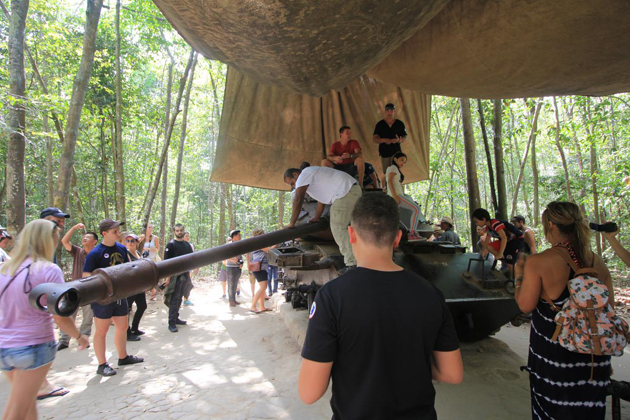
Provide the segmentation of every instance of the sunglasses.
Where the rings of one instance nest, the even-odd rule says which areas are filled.
[[[128,239],[127,238],[126,243],[132,243],[136,242],[135,239]]]

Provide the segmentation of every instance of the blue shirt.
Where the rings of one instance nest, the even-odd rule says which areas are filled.
[[[101,243],[94,248],[86,257],[83,272],[90,273],[99,268],[105,268],[125,263],[130,261],[126,248],[122,245],[116,242],[113,246],[109,247],[104,245]]]

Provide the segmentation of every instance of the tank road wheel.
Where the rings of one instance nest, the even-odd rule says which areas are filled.
[[[311,309],[317,292],[313,290],[312,290],[308,292],[307,297],[307,308],[309,311],[309,313]]]
[[[292,294],[291,301],[292,307],[293,309],[297,309],[303,306],[303,300],[299,293],[295,292]]]

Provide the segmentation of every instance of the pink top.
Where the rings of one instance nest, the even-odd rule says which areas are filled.
[[[63,283],[64,279],[61,269],[51,262],[40,262],[31,265],[31,267],[20,272],[7,288],[7,283],[15,276],[0,273],[0,293],[6,288],[5,292],[0,298],[0,348],[13,348],[41,344],[55,340],[54,331],[54,322],[52,314],[31,307],[28,300],[29,292],[36,286],[42,283]],[[33,261],[28,257],[16,272],[17,273]]]

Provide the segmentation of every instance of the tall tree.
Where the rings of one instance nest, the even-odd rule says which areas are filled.
[[[63,209],[67,209],[70,189],[75,150],[82,110],[92,70],[96,45],[97,32],[103,0],[87,0],[87,6],[83,45],[83,51],[80,65],[73,85],[73,89],[64,136],[64,140],[55,194],[55,206]]]
[[[190,74],[190,78],[185,96],[180,136],[175,183],[175,189],[171,213],[170,226],[174,226],[176,221],[181,183],[181,176],[185,142],[187,131],[187,122],[190,98],[194,77],[195,68],[197,63],[197,54],[195,54]]]
[[[555,118],[556,122],[555,141],[556,146],[560,154],[565,178],[565,184],[568,200],[572,202],[574,201],[572,196],[570,182],[569,173],[566,159],[564,151],[562,146],[560,142],[560,132],[561,128],[558,109],[557,101],[554,95],[553,99]]]
[[[278,191],[278,228],[280,229],[284,227],[284,191],[280,190],[282,191]]]
[[[155,176],[151,181],[148,198],[143,218],[143,227],[148,224],[153,204],[155,199],[165,160],[168,152],[173,129],[180,107],[183,94],[185,89],[188,76],[192,63],[194,55],[194,50],[191,51],[187,65],[180,81],[179,89],[173,114],[165,136],[165,140],[163,146],[157,172]]]
[[[160,243],[166,244],[165,239],[166,237],[170,240],[172,231],[166,232],[166,213],[167,203],[168,181],[168,149],[162,165],[163,170],[162,175],[162,187],[160,213]],[[166,103],[165,109],[164,130],[166,132],[168,131],[170,122],[171,105],[173,74],[175,61],[167,47],[170,58],[170,63],[168,69],[168,79]],[[166,246],[161,246],[162,253],[165,247]]]
[[[494,133],[494,153],[495,157],[498,206],[498,217],[504,221],[507,217],[507,193],[505,177],[505,171],[503,159],[502,126],[502,120],[503,116],[502,107],[502,100],[496,99],[494,102],[494,119],[493,123]]]
[[[226,209],[226,192],[227,188],[226,184],[222,183],[220,185],[220,195],[219,218],[219,239],[218,244],[221,245],[225,243],[227,235],[226,228],[226,219],[225,215]]]
[[[115,70],[116,74],[115,83],[115,143],[114,152],[114,172],[116,196],[116,207],[117,219],[120,221],[126,221],[126,214],[125,207],[126,203],[125,194],[125,182],[123,156],[122,123],[122,85],[121,56],[121,42],[120,23],[121,1],[117,0],[116,4],[115,23],[116,40],[115,47]]]
[[[476,153],[470,105],[469,99],[465,98],[460,98],[463,127],[464,146],[465,154],[466,169],[469,203],[469,221],[471,228],[471,239],[473,245],[478,243],[478,237],[474,222],[472,220],[472,214],[481,204],[477,174]]]
[[[518,175],[514,188],[511,217],[515,217],[513,216],[516,215],[517,207],[517,202],[521,184],[524,172],[525,165],[526,165],[529,152],[532,143],[537,129],[537,122],[541,107],[542,107],[542,101],[536,105],[529,137],[524,156],[523,156]]]
[[[539,187],[539,177],[536,148],[537,130],[535,130],[533,134],[532,140],[531,157],[532,177],[533,197],[533,224],[535,227],[540,225],[540,210]],[[532,106],[531,110],[532,116],[535,112],[535,108]]]
[[[482,101],[479,99],[477,99],[478,109],[480,121],[480,126],[483,139],[485,153],[487,162],[492,204],[495,212],[499,210],[495,185],[494,172],[491,156],[487,132]]]
[[[6,164],[6,203],[7,225],[8,230],[14,234],[21,230],[25,223],[25,207],[26,201],[25,192],[24,169],[25,143],[25,91],[24,48],[25,24],[29,6],[29,0],[12,0],[11,5],[11,15],[9,25],[9,37],[8,41],[9,57],[9,82],[10,86],[9,95],[9,111],[8,120],[10,132],[7,145]]]

